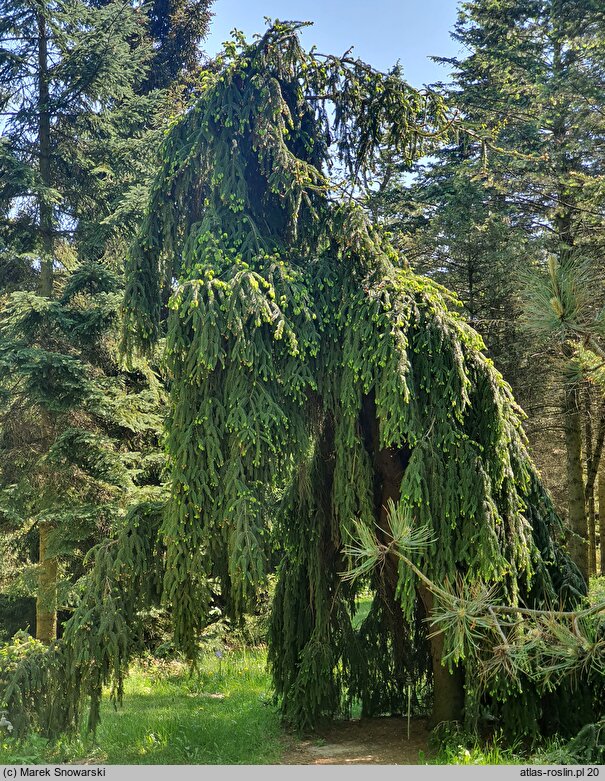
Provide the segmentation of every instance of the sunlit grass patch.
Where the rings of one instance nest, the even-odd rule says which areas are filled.
[[[133,668],[125,683],[124,705],[116,710],[107,699],[102,706],[102,720],[94,740],[87,738],[62,739],[53,745],[34,737],[19,746],[8,743],[0,752],[0,762],[12,763],[19,762],[102,762],[112,764],[270,764],[278,762],[282,748],[279,716],[270,702],[270,677],[266,670],[266,652],[263,648],[245,651],[225,651],[221,659],[212,654],[205,656],[198,670],[191,675],[186,665],[178,663],[158,664],[154,662],[140,663]]]

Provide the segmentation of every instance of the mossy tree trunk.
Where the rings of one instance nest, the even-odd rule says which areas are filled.
[[[566,453],[568,520],[571,533],[569,545],[570,555],[587,582],[589,575],[588,528],[582,454],[582,421],[580,403],[580,388],[572,379],[565,382],[563,410]],[[570,174],[570,143],[571,121],[569,107],[565,101],[559,101],[553,113],[552,129],[554,146],[553,169],[559,177],[557,192],[557,209],[553,221],[558,245],[556,252],[559,265],[563,265],[574,257],[575,237],[574,208],[574,194],[566,184]],[[554,82],[565,77],[567,72],[563,31],[556,11],[558,6],[552,5],[552,35],[553,39],[552,72]],[[576,344],[567,341],[562,344],[562,358],[566,365],[573,360]],[[565,306],[559,299],[559,305]]]
[[[39,528],[39,557],[40,567],[38,579],[38,592],[36,602],[36,638],[42,642],[49,644],[57,638],[57,558],[48,556],[48,538],[51,530],[48,524],[42,523]]]
[[[595,575],[597,571],[596,552],[596,505],[593,486],[591,493],[588,497],[587,520],[588,542],[588,567],[590,575]]]
[[[590,575],[594,575],[598,573],[597,556],[596,513],[595,491],[597,475],[599,470],[603,448],[605,441],[605,404],[602,402],[597,413],[597,425],[596,432],[593,432],[593,408],[590,385],[585,382],[585,439],[586,481],[585,492],[588,516],[589,560]]]

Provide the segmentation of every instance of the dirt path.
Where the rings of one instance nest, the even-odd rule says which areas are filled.
[[[417,719],[411,720],[410,731],[410,740],[407,739],[407,720],[400,718],[372,718],[337,722],[317,731],[314,736],[303,739],[292,738],[282,762],[284,764],[420,764],[429,757],[428,740],[429,732],[425,721]],[[423,751],[424,759],[418,753]]]

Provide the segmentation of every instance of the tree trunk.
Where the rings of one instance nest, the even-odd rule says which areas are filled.
[[[57,623],[57,560],[47,556],[47,545],[50,529],[47,523],[41,523],[39,527],[39,569],[38,592],[36,606],[36,638],[48,644],[56,639]],[[39,119],[38,135],[40,180],[45,189],[52,186],[50,159],[50,120],[48,58],[48,36],[44,14],[42,10],[37,16],[38,28],[38,97]],[[48,192],[42,192],[38,202],[42,251],[39,287],[41,296],[52,297],[53,293],[53,223],[52,206],[47,202]]]
[[[56,639],[57,633],[57,559],[47,557],[48,539],[50,529],[47,524],[41,523],[39,529],[39,547],[40,569],[38,581],[38,591],[36,603],[36,638],[42,642],[49,644]]]
[[[408,649],[409,631],[400,602],[397,597],[397,586],[399,578],[399,559],[392,554],[386,558],[380,574],[379,592],[385,606],[387,619],[391,636],[398,687],[402,700],[411,670]],[[407,458],[404,460],[396,450],[389,448],[378,452],[376,456],[375,465],[381,478],[378,488],[377,514],[378,524],[377,535],[380,541],[387,545],[390,541],[387,506],[389,498],[396,502],[399,498],[399,490]]]
[[[590,575],[596,575],[597,570],[596,553],[596,516],[594,488],[588,499],[587,525],[588,537],[588,567]]]
[[[600,532],[599,536],[600,542],[600,572],[601,576],[605,576],[605,464],[603,464],[599,472],[598,481],[599,520],[599,526]]]
[[[39,118],[38,136],[40,181],[45,189],[52,187],[50,152],[51,147],[50,128],[49,83],[48,64],[48,41],[46,23],[44,15],[41,11],[37,16],[38,26],[38,96]],[[53,293],[53,222],[52,207],[48,201],[48,193],[43,191],[38,201],[42,249],[40,283],[40,293],[44,296],[51,297]]]
[[[401,481],[410,458],[410,450],[387,447],[380,447],[379,426],[373,393],[363,399],[362,424],[367,446],[373,458],[375,474],[375,497],[379,536],[389,537],[380,541],[387,543],[390,541],[387,508],[389,500],[399,502]],[[440,633],[430,639],[434,687],[433,709],[431,722],[434,726],[442,721],[461,721],[464,702],[464,678],[463,669],[459,667],[452,673],[441,664],[443,649],[443,635]],[[402,657],[395,660],[398,668],[405,669],[407,664],[404,634],[406,630],[401,608],[396,599],[396,587],[398,579],[398,560],[394,556],[385,560],[383,570],[383,578],[388,594],[386,605],[393,613],[391,626],[394,633],[393,644],[396,655]],[[428,618],[432,607],[432,596],[425,587],[419,586],[418,592]]]
[[[431,651],[434,688],[434,700],[430,723],[432,728],[441,722],[462,720],[464,703],[464,672],[462,667],[458,666],[451,672],[441,662],[443,654],[444,639],[442,631],[431,638]],[[424,584],[420,584],[418,588],[427,616],[430,617],[433,605],[433,596]]]
[[[474,258],[469,254],[467,260],[468,264],[467,268],[468,286],[468,310],[469,316],[468,318],[471,323],[474,323],[476,318],[475,313],[475,302],[474,279],[474,270],[473,266]]]
[[[584,479],[582,461],[582,437],[581,418],[578,400],[578,392],[575,385],[568,385],[565,389],[564,414],[568,505],[569,525],[571,533],[569,548],[571,557],[588,583],[589,576],[588,539],[587,517],[585,503]]]
[[[596,434],[593,441],[592,411],[593,407],[589,383],[584,383],[585,411],[585,440],[586,462],[586,480],[585,493],[588,515],[589,563],[590,574],[594,576],[597,572],[597,551],[596,528],[595,495],[595,486],[605,440],[605,403],[601,404],[598,414],[598,424]]]
[[[578,387],[568,380],[564,386],[565,399],[563,407],[566,453],[568,520],[570,530],[569,553],[588,583],[589,574],[588,533],[584,479],[582,460],[582,430]],[[574,215],[574,193],[568,185],[571,167],[569,130],[570,126],[569,108],[565,101],[559,101],[553,105],[552,124],[553,137],[552,156],[553,173],[558,180],[556,207],[553,220],[558,241],[557,253],[559,265],[563,265],[572,258],[575,244]],[[553,85],[565,75],[566,65],[563,58],[563,38],[558,5],[552,4],[552,34],[553,38],[552,73]],[[567,362],[573,358],[574,344],[564,343],[562,347],[562,358]]]
[[[364,398],[361,421],[366,447],[373,460],[374,470],[374,499],[377,527],[376,531],[380,541],[386,544],[390,541],[387,508],[389,498],[398,501],[401,481],[410,453],[402,453],[393,448],[380,448],[379,433],[379,423],[377,419],[374,397],[372,393]],[[385,613],[392,644],[395,674],[402,701],[410,667],[407,648],[408,629],[397,594],[397,587],[399,576],[399,561],[395,555],[388,555],[379,574],[378,594],[385,607]]]

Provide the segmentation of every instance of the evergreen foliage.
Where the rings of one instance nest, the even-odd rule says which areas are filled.
[[[124,125],[136,135],[135,127],[147,124],[144,116],[153,115],[157,98],[136,96],[135,89],[146,74],[150,56],[143,15],[127,3],[113,2],[98,8],[79,2],[31,4],[6,0],[1,6],[0,41],[0,110],[3,116],[2,171],[2,200],[3,226],[8,248],[33,254],[48,254],[43,242],[72,236],[75,227],[84,228],[84,218],[92,200],[99,202],[99,191],[107,188],[118,154],[119,140],[124,141]],[[50,219],[53,236],[47,236],[48,226],[43,225],[44,219]],[[100,149],[106,154],[99,159]]]
[[[164,458],[158,450],[162,408],[162,387],[149,363],[138,361],[126,372],[118,355],[115,340],[121,294],[124,251],[138,222],[167,108],[167,90],[173,77],[157,64],[165,48],[151,47],[155,35],[170,47],[176,29],[188,45],[180,58],[172,48],[170,58],[175,77],[194,65],[193,51],[208,22],[206,3],[155,6],[152,19],[145,8],[114,2],[23,3],[8,0],[0,4],[0,107],[4,132],[0,152],[0,316],[3,339],[0,375],[0,447],[3,458],[0,476],[3,539],[13,555],[4,573],[3,588],[26,594],[44,591],[42,579],[49,581],[49,617],[53,617],[57,576],[64,582],[59,602],[72,605],[77,597],[72,585],[84,572],[83,557],[90,546],[107,536],[144,485],[158,486]],[[40,588],[36,589],[31,566],[39,537]],[[192,8],[201,12],[194,21],[187,23]],[[55,634],[50,620],[47,640]]]
[[[152,21],[144,8],[122,3],[0,3],[0,108],[3,134],[0,150],[0,528],[3,552],[2,589],[14,594],[37,595],[38,633],[47,643],[54,638],[57,605],[76,610],[76,630],[65,629],[64,645],[44,649],[34,644],[16,669],[5,699],[20,729],[36,725],[50,733],[76,723],[84,694],[97,698],[111,659],[117,670],[126,646],[118,633],[131,631],[134,613],[116,607],[110,593],[86,599],[91,566],[90,548],[119,534],[124,523],[157,510],[165,460],[160,448],[164,395],[157,367],[137,359],[126,370],[117,350],[123,267],[122,253],[137,223],[155,153],[156,139],[166,111],[166,91],[172,78],[193,67],[195,45],[208,24],[207,3],[194,4],[200,15],[190,24],[187,4],[175,4],[170,23],[161,16],[169,10],[157,3]],[[132,548],[137,534],[126,531],[115,566],[97,553],[98,587],[115,574],[116,599],[121,598],[120,558],[133,549],[139,554],[155,538],[151,535]],[[175,28],[181,30],[175,43],[188,42],[180,59],[172,47],[169,72],[151,73],[164,50],[152,49],[150,35],[165,37],[169,48]],[[94,651],[101,663],[93,667],[87,633],[100,607],[106,611],[95,627],[101,633]],[[129,596],[131,603],[144,597],[154,577],[146,577]]]
[[[162,285],[173,277],[179,280],[171,299],[166,351],[171,379],[171,411],[168,429],[172,495],[161,533],[166,545],[165,599],[172,605],[176,641],[193,658],[208,605],[210,579],[218,576],[235,609],[241,609],[252,587],[264,576],[262,496],[269,484],[286,488],[279,524],[285,554],[274,604],[270,651],[275,684],[286,717],[301,728],[346,708],[347,680],[371,710],[372,669],[391,667],[369,663],[370,650],[355,638],[350,622],[355,591],[336,576],[350,565],[343,547],[355,529],[373,529],[377,520],[387,541],[392,535],[384,509],[389,498],[397,501],[415,525],[428,528],[434,541],[413,560],[438,584],[460,577],[497,587],[501,601],[538,605],[578,598],[583,580],[556,543],[559,522],[529,457],[520,418],[508,385],[483,355],[481,338],[447,307],[452,299],[442,287],[411,272],[363,212],[340,197],[347,189],[327,178],[333,162],[353,186],[379,163],[378,145],[389,145],[412,160],[422,137],[445,125],[446,113],[435,95],[419,95],[402,82],[398,73],[380,74],[359,62],[304,53],[298,43],[295,26],[277,24],[251,47],[240,42],[207,80],[202,96],[169,133],[141,233],[129,259],[126,310],[126,338],[146,349],[157,338]],[[418,609],[428,611],[411,571],[398,564],[383,568],[380,580],[383,613],[396,604],[405,633],[400,656],[394,649],[403,637],[391,624],[389,651],[394,654],[400,682],[420,666],[411,662],[424,640],[413,628]],[[526,698],[508,711],[509,724],[532,712]]]
[[[161,496],[132,506],[119,532],[96,548],[93,567],[87,577],[88,584],[74,614],[65,627],[62,641],[49,647],[30,640],[24,647],[17,638],[16,648],[0,661],[0,671],[3,686],[1,703],[10,713],[15,735],[23,735],[32,728],[52,737],[67,729],[79,726],[84,706],[88,706],[88,727],[93,730],[99,721],[99,709],[103,685],[112,683],[112,697],[120,703],[123,693],[123,679],[133,653],[142,652],[141,614],[155,602],[162,575],[160,564],[163,557],[157,534],[164,507]]]
[[[398,234],[397,241],[407,247],[415,268],[446,284],[460,295],[468,318],[484,337],[489,351],[529,416],[527,427],[536,460],[562,508],[567,505],[572,550],[586,577],[594,568],[594,478],[601,454],[599,434],[604,425],[602,395],[592,386],[592,378],[570,367],[570,355],[576,351],[578,339],[564,347],[555,339],[539,340],[536,328],[521,317],[525,302],[536,312],[531,299],[528,303],[524,282],[529,270],[546,279],[551,264],[584,278],[587,264],[592,264],[591,319],[603,302],[602,248],[603,238],[603,138],[605,21],[601,4],[593,2],[474,0],[461,4],[452,36],[463,45],[464,56],[439,60],[452,68],[450,83],[442,89],[447,99],[457,106],[471,132],[455,143],[447,143],[419,168],[414,187],[405,189],[397,166],[390,165],[387,184],[369,203]],[[551,310],[551,322],[563,316],[547,303],[541,316]],[[567,460],[559,458],[559,448],[566,449]]]
[[[453,662],[463,658],[474,674],[473,697],[467,697],[466,726],[476,733],[481,704],[487,692],[496,700],[489,707],[506,711],[517,697],[526,700],[527,692],[534,690],[547,700],[552,692],[557,692],[545,725],[549,730],[564,728],[579,731],[589,739],[599,727],[587,724],[593,714],[602,712],[605,665],[605,603],[596,594],[592,604],[578,604],[574,610],[534,609],[496,603],[494,588],[460,579],[454,584],[447,583],[443,587],[430,580],[413,562],[414,552],[430,547],[429,529],[413,527],[403,507],[390,502],[388,509],[392,539],[386,547],[371,529],[358,529],[359,544],[345,548],[356,564],[345,574],[348,579],[359,577],[373,567],[381,566],[393,551],[432,593],[435,600],[431,621],[432,631],[446,633],[445,659]],[[535,738],[540,738],[538,717],[532,722],[526,719],[520,729]],[[592,698],[593,712],[589,697],[578,697],[577,686],[580,678]],[[507,696],[502,697],[502,683],[507,683]],[[561,707],[568,709],[567,717],[561,719]]]
[[[147,36],[151,42],[152,52],[148,71],[136,90],[139,95],[146,95],[157,90],[168,90],[172,93],[171,98],[175,101],[183,87],[187,92],[194,86],[203,56],[199,44],[206,37],[213,14],[210,10],[213,0],[154,0],[145,8],[146,16],[145,26]],[[112,4],[106,0],[96,0],[91,4],[95,7],[104,7]]]
[[[154,44],[154,55],[149,74],[143,86],[144,91],[169,88],[180,82],[186,83],[194,80],[200,59],[199,41],[206,37],[211,17],[210,8],[213,0],[154,0],[148,11],[149,25],[149,34]]]
[[[1,468],[0,515],[3,533],[11,535],[13,549],[21,550],[21,575],[13,575],[11,590],[27,594],[32,592],[33,543],[43,522],[50,530],[48,556],[61,562],[63,586],[59,596],[60,605],[74,604],[73,582],[84,574],[83,557],[98,540],[106,537],[123,516],[128,503],[143,498],[151,487],[160,485],[164,459],[158,447],[161,432],[162,386],[149,366],[139,361],[128,373],[121,368],[117,352],[118,311],[121,299],[120,279],[106,269],[94,264],[83,264],[63,282],[59,298],[49,299],[27,291],[17,291],[4,298],[0,323],[0,423]]]

